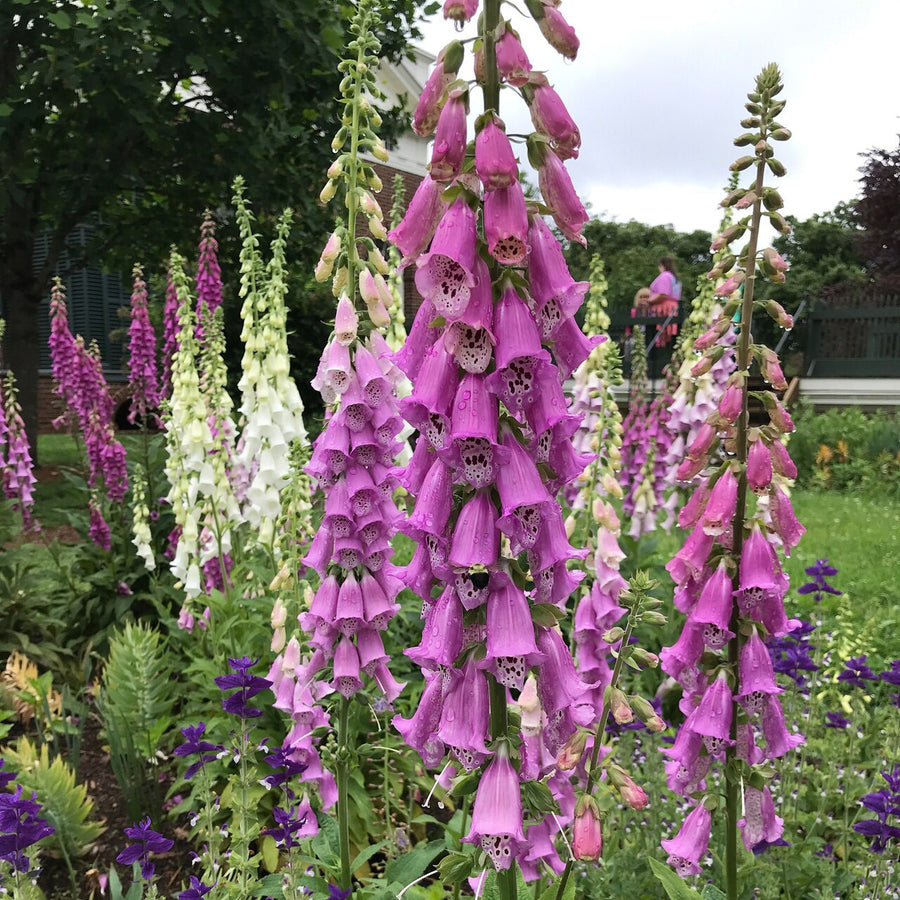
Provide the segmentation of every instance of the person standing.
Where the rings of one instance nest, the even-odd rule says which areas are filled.
[[[648,303],[648,315],[662,318],[677,314],[681,295],[681,283],[678,278],[673,258],[666,256],[659,258],[658,267],[659,274],[650,285],[650,297]],[[657,340],[657,346],[664,346],[672,340],[677,332],[677,323],[672,322],[668,325]]]

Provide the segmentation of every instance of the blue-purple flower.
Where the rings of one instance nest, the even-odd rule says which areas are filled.
[[[190,876],[190,887],[177,895],[177,900],[199,900],[210,892],[216,884],[206,885],[195,876]]]
[[[149,860],[149,854],[166,852],[172,848],[174,844],[172,840],[165,837],[151,828],[151,819],[147,817],[142,821],[124,829],[126,836],[135,843],[131,844],[116,857],[116,861],[124,865],[131,865],[136,862],[140,864],[143,879],[148,881],[153,877],[155,870],[154,864]]]
[[[815,648],[810,642],[809,637],[816,628],[811,622],[801,621],[799,625],[783,637],[770,637],[766,642],[773,664],[775,672],[785,675],[793,680],[797,686],[803,689],[805,680],[804,672],[816,671],[818,667],[813,661],[810,654]]]
[[[865,687],[864,681],[874,681],[878,680],[875,675],[866,663],[867,656],[863,655],[848,660],[845,668],[839,675],[837,680],[841,682],[861,688]]]
[[[825,727],[835,729],[845,729],[850,725],[850,721],[838,713],[834,712],[826,712],[826,718]]]
[[[290,806],[288,810],[275,807],[272,812],[278,827],[264,830],[262,833],[273,837],[279,847],[289,850],[298,844],[294,837],[303,829],[306,822],[306,814],[300,812],[295,806]]]
[[[892,771],[881,773],[888,786],[880,791],[867,794],[860,801],[867,810],[876,814],[876,819],[869,819],[858,822],[852,826],[854,831],[872,839],[870,850],[881,855],[891,841],[900,844],[900,826],[888,823],[888,818],[900,822],[900,765],[895,765]]]
[[[821,602],[824,593],[841,596],[842,592],[826,582],[826,577],[831,577],[838,574],[838,570],[829,564],[827,558],[818,560],[816,564],[805,569],[806,574],[811,577],[812,581],[801,586],[796,590],[800,594],[814,594],[815,602]]]
[[[196,726],[189,726],[180,729],[186,740],[174,750],[175,755],[184,757],[197,755],[199,758],[189,766],[185,773],[185,779],[189,780],[207,763],[216,758],[217,754],[224,749],[222,745],[211,743],[202,739],[205,729],[205,723],[201,722]]]
[[[227,712],[245,718],[256,718],[263,715],[262,710],[248,705],[248,701],[264,690],[270,687],[272,682],[265,678],[251,675],[248,671],[258,663],[259,659],[252,660],[245,656],[238,659],[229,658],[228,663],[235,673],[214,678],[216,685],[223,691],[233,689],[238,689],[223,701],[223,709]]]
[[[18,786],[14,794],[0,794],[0,859],[9,863],[15,872],[28,872],[30,861],[23,851],[54,832],[49,823],[38,815],[41,809],[40,804],[35,801],[33,793],[31,800],[22,799],[22,787]],[[0,774],[6,784],[14,773]]]

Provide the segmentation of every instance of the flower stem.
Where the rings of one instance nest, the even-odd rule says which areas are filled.
[[[342,696],[339,717],[338,739],[339,745],[337,756],[336,776],[338,791],[338,822],[341,859],[341,890],[350,890],[352,895],[352,875],[350,867],[349,802],[349,699]]]

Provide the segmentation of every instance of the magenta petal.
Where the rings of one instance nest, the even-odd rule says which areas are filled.
[[[418,752],[426,766],[432,768],[439,764],[444,755],[444,745],[437,736],[443,702],[443,675],[425,672],[426,686],[413,716],[408,720],[396,715],[392,722],[406,744]]]
[[[580,232],[588,220],[588,216],[576,192],[563,162],[552,150],[547,150],[544,156],[543,165],[538,169],[539,185],[546,205],[551,209],[555,221],[567,238],[586,245],[586,241]]]
[[[462,649],[463,637],[463,614],[461,605],[453,588],[448,586],[430,608],[426,614],[420,645],[403,652],[423,669],[451,668]]]
[[[661,845],[668,854],[667,863],[672,866],[681,878],[701,873],[700,861],[707,851],[711,830],[711,812],[701,803],[688,814],[676,838],[661,841]]]
[[[498,337],[495,355],[497,368],[502,369],[508,366],[510,362],[520,357],[531,358],[538,357],[547,358],[547,354],[542,348],[539,330],[532,314],[522,299],[512,286],[507,286],[502,293],[495,310],[495,331]]]
[[[726,469],[712,488],[707,502],[699,521],[701,528],[709,535],[718,536],[731,527],[737,501],[738,483],[730,469]]]
[[[426,248],[433,237],[436,229],[448,205],[440,198],[445,186],[426,176],[420,183],[408,206],[405,216],[398,226],[388,233],[388,239],[394,243],[401,252],[403,259],[402,265],[406,265],[420,255]]]
[[[421,540],[424,534],[442,535],[449,519],[452,503],[452,486],[450,469],[439,459],[435,458],[423,482],[416,501],[416,505],[412,515],[401,527],[404,533],[415,539]]]
[[[363,686],[359,678],[360,667],[356,646],[345,636],[338,641],[333,660],[334,688],[345,697],[350,698]]]
[[[747,481],[750,488],[755,492],[759,493],[765,490],[771,482],[773,470],[770,452],[764,440],[760,439],[752,443],[748,454],[747,465]]]
[[[482,763],[489,752],[484,740],[488,737],[490,704],[487,680],[470,656],[460,673],[454,672],[450,686],[446,690],[437,736],[450,748],[466,769],[470,771]]]
[[[518,166],[508,137],[495,116],[491,116],[476,137],[475,144],[475,168],[486,192],[508,187],[518,180]]]
[[[745,786],[743,794],[743,816],[738,822],[745,848],[749,851],[762,842],[773,843],[779,840],[784,832],[784,820],[776,815],[773,799],[768,787],[758,790],[750,786]]]
[[[450,94],[439,115],[436,128],[429,170],[431,178],[437,182],[447,182],[453,180],[460,173],[465,156],[467,136],[466,129],[466,105],[464,92],[453,90]]]
[[[770,491],[770,513],[774,530],[781,539],[785,555],[790,556],[790,550],[798,544],[806,530],[796,517],[790,500],[786,493],[777,486],[773,485]]]
[[[484,228],[489,252],[496,261],[503,265],[520,265],[524,261],[528,251],[528,218],[523,190],[517,180],[509,186],[486,192],[484,198]]]
[[[789,732],[786,727],[782,707],[776,695],[768,695],[762,710],[760,720],[763,734],[766,744],[764,752],[766,759],[779,758],[805,742],[802,735]]]
[[[412,326],[402,348],[393,357],[394,364],[410,379],[415,381],[421,368],[427,351],[437,340],[440,334],[439,328],[429,326],[437,315],[433,304],[428,300],[423,300],[415,316]]]
[[[755,628],[743,646],[739,663],[740,698],[758,692],[769,695],[782,693],[782,689],[776,684],[773,664],[769,653],[764,643]]]
[[[476,492],[472,498],[462,507],[455,527],[448,560],[450,565],[459,569],[467,569],[477,566],[489,568],[495,565],[499,551],[499,531],[496,526],[497,513],[488,490],[483,489]]]
[[[549,494],[532,459],[508,429],[504,429],[501,436],[501,443],[509,452],[509,460],[498,472],[496,483],[500,498],[503,517],[511,516],[515,508],[543,503],[552,499]]]
[[[464,840],[470,843],[478,843],[491,860],[497,871],[509,869],[525,840],[522,830],[522,803],[518,776],[510,763],[505,751],[500,750],[485,771],[478,786],[472,816],[470,832]]]

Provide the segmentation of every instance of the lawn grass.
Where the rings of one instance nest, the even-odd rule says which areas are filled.
[[[79,449],[73,437],[68,434],[41,434],[38,439],[38,453],[39,467],[37,473],[38,481],[34,488],[35,514],[43,529],[54,529],[69,523],[68,514],[72,512],[84,513],[84,494],[80,487],[66,478],[66,472],[79,473],[80,463]]]

